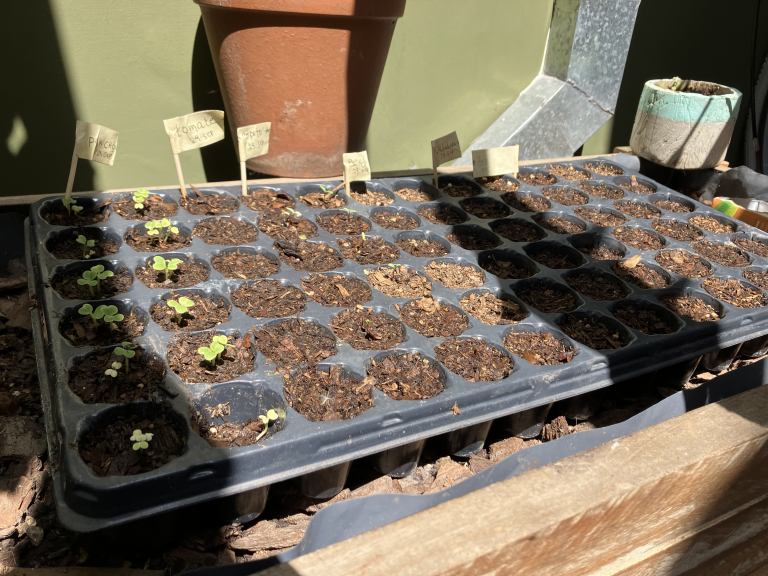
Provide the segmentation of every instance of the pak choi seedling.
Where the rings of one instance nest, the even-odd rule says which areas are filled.
[[[130,359],[134,358],[136,354],[135,347],[136,349],[136,345],[130,342],[125,341],[115,348],[113,352],[114,355],[123,358],[124,360],[123,364],[125,368],[125,372],[128,373],[129,371],[129,363]]]
[[[68,196],[66,196],[62,199],[62,203],[70,216],[73,214],[77,215],[83,210],[82,206],[77,205],[77,200],[72,198]]]
[[[134,202],[134,207],[137,211],[141,211],[145,210],[146,206],[146,202],[149,196],[149,191],[145,188],[140,188],[135,192],[134,192],[132,197]]]
[[[139,429],[135,429],[132,433],[130,440],[132,443],[132,450],[135,451],[145,450],[149,448],[150,443],[154,437],[153,433],[144,433]]]
[[[256,442],[266,435],[271,424],[275,424],[279,420],[284,419],[286,414],[283,409],[277,408],[279,409],[269,409],[265,414],[257,416],[263,425],[263,428],[255,439]]]
[[[77,243],[83,246],[83,259],[87,259],[96,253],[93,249],[96,243],[95,239],[87,239],[85,235],[80,234],[76,238]]]
[[[180,296],[177,301],[172,299],[167,301],[167,305],[176,312],[177,323],[181,324],[184,320],[184,315],[190,315],[190,309],[195,306],[195,302],[192,299],[185,296]]]
[[[162,236],[162,242],[166,243],[172,234],[178,234],[179,230],[177,226],[174,226],[168,218],[164,218],[159,220],[152,220],[145,223],[145,227],[149,236]]]
[[[92,297],[95,297],[101,294],[101,281],[114,276],[113,272],[105,269],[105,268],[102,264],[92,266],[89,270],[85,270],[82,274],[81,278],[77,279],[77,284],[83,286],[88,286]]]
[[[215,335],[208,346],[199,347],[197,353],[202,356],[204,360],[210,364],[215,366],[216,362],[221,356],[226,347],[233,345],[228,344],[228,337],[224,335]]]
[[[115,305],[100,305],[95,308],[89,303],[85,303],[78,309],[78,313],[82,316],[89,316],[94,324],[94,325],[98,325],[100,321],[109,326],[113,330],[117,328],[116,324],[124,320],[124,316]]]
[[[166,259],[161,256],[154,256],[153,259],[152,268],[157,271],[162,279],[162,282],[168,282],[169,278],[168,273],[176,271],[183,262],[183,260],[179,258]]]

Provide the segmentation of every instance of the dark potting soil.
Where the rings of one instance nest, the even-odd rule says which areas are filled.
[[[662,248],[665,244],[664,240],[657,234],[640,228],[629,226],[623,226],[614,229],[612,233],[614,237],[626,244],[641,250],[656,250]]]
[[[592,197],[603,199],[607,199],[616,200],[624,197],[625,192],[619,188],[606,183],[593,181],[594,182],[583,182],[578,185],[581,189]]]
[[[486,253],[483,259],[479,262],[481,267],[488,272],[502,279],[523,279],[534,275],[536,271],[517,253],[510,251],[500,251],[494,252]],[[471,286],[460,286],[463,287],[473,287]]]
[[[538,214],[533,217],[537,223],[547,229],[559,234],[574,234],[583,232],[587,229],[587,225],[581,221],[574,218],[549,214]]]
[[[477,197],[460,200],[460,205],[463,210],[481,219],[494,219],[506,217],[510,214],[510,210],[506,205],[499,201],[492,198],[484,197]]]
[[[123,476],[137,474],[153,470],[169,462],[183,453],[186,447],[186,432],[167,406],[158,405],[155,409],[147,410],[142,406],[138,406],[132,411],[126,411],[102,421],[84,432],[78,443],[79,455],[97,476]],[[148,448],[143,450],[133,450],[130,438],[136,429],[154,434]]]
[[[57,235],[46,243],[46,247],[53,256],[60,259],[85,260],[92,260],[104,257],[117,252],[120,246],[120,242],[106,236],[99,228],[76,228],[78,229],[67,230]],[[80,234],[88,240],[95,240],[95,246],[85,249],[83,245],[77,243],[77,238]]]
[[[448,369],[471,382],[486,381],[496,381],[507,377],[512,372],[513,366],[512,359],[506,354],[479,338],[450,338],[434,348],[437,359]]]
[[[548,171],[558,177],[566,180],[577,181],[586,180],[590,178],[590,174],[586,171],[567,164],[551,164],[546,167]]]
[[[618,349],[627,345],[631,339],[630,335],[624,331],[610,324],[608,320],[596,315],[584,315],[568,314],[558,322],[559,327],[570,337],[595,350],[605,350]]]
[[[342,311],[332,319],[331,326],[334,333],[339,339],[343,340],[356,349],[369,350],[382,350],[392,348],[405,340],[405,329],[399,321],[384,312],[377,312],[368,308],[357,308]]]
[[[94,202],[88,199],[74,198],[76,205],[83,208],[79,213],[67,211],[60,199],[44,205],[41,211],[42,218],[52,225],[63,226],[80,226],[98,223],[106,221],[109,217],[110,213],[110,202],[98,203]]]
[[[277,241],[273,244],[281,260],[296,270],[316,272],[324,272],[343,266],[343,259],[333,248],[324,243],[301,241],[295,242]]]
[[[365,273],[371,285],[379,291],[389,296],[396,297],[413,297],[426,296],[431,293],[431,284],[429,280],[412,268],[405,266],[396,265],[391,267],[381,267],[371,270],[365,270]]]
[[[113,276],[100,281],[98,287],[92,287],[78,284],[76,280],[81,279],[82,272],[88,269],[71,270],[55,274],[50,284],[63,298],[84,300],[95,298],[107,298],[130,290],[134,279],[127,268],[118,267]]]
[[[279,265],[276,260],[261,254],[248,251],[229,250],[218,253],[211,260],[211,265],[226,278],[255,279],[270,276],[279,270]]]
[[[551,186],[543,189],[542,194],[548,199],[557,203],[570,206],[588,204],[589,198],[587,195],[572,188],[564,186]]]
[[[703,287],[708,293],[717,298],[725,301],[739,308],[754,308],[766,306],[768,301],[763,293],[756,289],[745,284],[734,278],[726,278],[714,277],[706,279],[703,283]]]
[[[563,247],[547,245],[541,246],[533,246],[527,252],[530,257],[539,263],[547,267],[555,269],[569,269],[578,267],[584,263],[583,258],[577,253]]]
[[[623,200],[614,202],[613,207],[620,212],[633,218],[647,219],[651,219],[659,217],[661,213],[658,209],[644,202],[628,200]]]
[[[193,188],[188,191],[186,201],[182,198],[180,202],[181,206],[194,215],[207,215],[212,216],[231,213],[237,211],[240,204],[237,198],[228,194],[220,193],[204,193]]]
[[[620,299],[628,295],[630,291],[620,280],[613,275],[595,270],[577,270],[567,275],[565,279],[568,284],[577,291],[582,294],[596,300],[604,301]]]
[[[506,295],[497,296],[489,291],[467,293],[460,301],[460,304],[463,309],[484,323],[491,325],[511,324],[522,321],[528,316],[528,312],[510,297]]]
[[[0,331],[0,416],[36,416],[42,413],[39,388],[37,377],[37,365],[34,344],[31,332],[22,328],[7,326],[1,326]]]
[[[394,245],[377,236],[360,236],[337,240],[337,243],[343,256],[362,264],[390,263],[398,259],[400,254],[398,248]]]
[[[396,195],[404,200],[411,202],[426,202],[434,200],[439,197],[438,191],[430,186],[423,185],[421,186],[403,186],[393,190]]]
[[[698,322],[714,321],[719,320],[721,316],[718,310],[701,298],[689,295],[678,295],[674,296],[669,296],[662,299],[666,307],[679,316]]]
[[[222,448],[229,448],[253,445],[265,438],[269,435],[260,436],[265,424],[257,418],[241,422],[216,421],[217,417],[221,419],[231,413],[231,408],[227,402],[213,407],[205,407],[210,416],[203,416],[200,412],[196,414],[195,421],[198,434],[212,446]]]
[[[627,326],[648,335],[663,334],[669,334],[674,332],[679,328],[673,317],[662,309],[655,306],[642,304],[635,302],[620,302],[613,308],[613,315]]]
[[[646,264],[640,262],[628,264],[626,261],[621,261],[614,264],[612,268],[614,272],[624,280],[645,289],[661,289],[667,287],[671,281],[660,271]]]
[[[745,250],[756,255],[763,257],[768,257],[768,243],[764,240],[756,240],[752,238],[743,237],[733,238],[733,242]]]
[[[485,177],[477,178],[476,180],[479,184],[487,189],[497,192],[516,192],[519,188],[519,183],[515,180],[501,176],[495,176],[491,177]]]
[[[420,257],[434,257],[448,254],[450,250],[440,242],[426,238],[401,238],[396,241],[396,245],[402,250],[413,256]]]
[[[467,198],[479,195],[483,192],[480,188],[468,183],[450,182],[440,188],[442,192],[452,197],[459,198]]]
[[[543,238],[546,234],[541,228],[525,220],[513,218],[506,218],[504,219],[495,221],[490,223],[490,228],[497,234],[508,240],[515,242],[532,242]]]
[[[337,307],[350,307],[363,304],[372,298],[372,292],[368,284],[359,279],[343,274],[313,274],[302,279],[302,287],[308,296],[324,306]]]
[[[429,221],[436,224],[451,225],[460,224],[466,222],[469,218],[463,211],[451,205],[445,204],[433,205],[423,206],[418,209],[418,214]]]
[[[170,293],[151,307],[150,312],[151,318],[166,331],[174,331],[185,330],[189,331],[210,329],[229,320],[230,307],[226,300],[219,297],[215,298],[204,296],[200,294],[176,294]],[[187,313],[179,314],[167,304],[167,300],[173,300],[185,295],[195,302]]]
[[[419,222],[417,218],[409,214],[399,210],[393,209],[382,209],[379,211],[371,214],[371,219],[378,225],[385,229],[408,230],[413,230],[419,228]]]
[[[669,199],[658,199],[653,201],[653,204],[659,208],[672,212],[681,213],[685,213],[690,212],[694,209],[689,205],[682,202]]]
[[[501,198],[504,202],[516,209],[525,212],[542,212],[551,209],[551,203],[544,197],[534,194],[518,192],[509,192],[502,195]]]
[[[656,190],[655,186],[640,181],[633,175],[627,180],[619,184],[620,187],[625,190],[633,193],[645,195],[654,193]]]
[[[688,221],[695,226],[714,233],[723,234],[732,232],[736,230],[736,226],[732,223],[720,220],[711,216],[699,215],[694,215]]]
[[[607,261],[620,259],[625,255],[622,251],[612,248],[606,244],[598,240],[590,243],[586,243],[579,247],[579,251],[588,256],[594,260],[607,260]]]
[[[126,243],[139,252],[160,252],[175,251],[190,245],[192,240],[190,235],[181,231],[177,234],[170,234],[166,240],[163,234],[156,236],[148,236],[143,226],[130,229],[126,232],[124,239]]]
[[[701,230],[690,224],[676,220],[657,219],[652,223],[652,227],[658,232],[669,238],[681,241],[692,241],[703,236]]]
[[[320,209],[321,208],[330,209],[346,207],[346,201],[343,196],[335,192],[331,193],[332,192],[313,191],[300,196],[300,200],[305,204],[311,207]]]
[[[195,285],[208,279],[209,275],[209,268],[203,263],[196,260],[187,260],[178,266],[177,270],[169,272],[159,272],[153,269],[151,262],[136,268],[135,275],[142,283],[151,288],[169,288],[174,289],[190,287]]]
[[[743,251],[736,247],[707,240],[699,240],[691,243],[694,250],[699,254],[722,265],[732,267],[743,267],[749,265],[750,261],[749,256]]]
[[[662,250],[656,255],[655,259],[661,266],[670,271],[689,278],[701,278],[712,274],[712,269],[708,262],[702,258],[684,250],[676,249],[674,250]]]
[[[201,239],[208,244],[232,245],[249,243],[254,241],[258,236],[257,228],[249,222],[236,218],[223,216],[208,218],[199,222],[194,226],[193,234]]]
[[[504,346],[512,353],[535,365],[553,365],[569,363],[575,356],[575,350],[553,334],[546,332],[529,332],[510,332],[504,338]]]
[[[286,399],[292,408],[311,421],[322,421],[345,420],[355,417],[373,406],[372,382],[356,378],[337,365],[333,365],[326,368],[312,367],[291,377],[286,377],[283,389]]]
[[[547,281],[548,282],[538,281],[515,289],[515,292],[522,301],[545,313],[566,312],[576,309],[579,305],[579,301],[575,294],[562,285]]]
[[[403,306],[399,307],[401,320],[407,325],[426,337],[437,337],[458,336],[468,327],[469,322],[466,316],[453,306],[442,303],[430,296],[413,300]]]
[[[114,355],[112,349],[98,349],[75,360],[69,370],[68,387],[86,404],[98,403],[121,404],[138,401],[158,401],[165,395],[162,389],[165,367],[163,360],[140,347],[135,347],[135,357],[128,360],[127,371],[125,358]],[[112,362],[120,362],[124,365],[116,371],[118,376],[114,377],[105,374],[106,370],[112,368]]]
[[[276,280],[262,279],[245,282],[231,293],[231,302],[249,316],[255,318],[291,316],[297,314],[306,307],[306,297],[303,291],[295,287]]]
[[[395,400],[421,400],[431,398],[441,393],[444,389],[444,378],[443,374],[435,362],[416,352],[397,352],[372,359],[367,371],[367,376],[372,382],[374,386]]]
[[[626,221],[626,217],[622,215],[613,213],[598,208],[581,206],[574,209],[577,215],[599,226],[610,227],[619,225]]]
[[[539,186],[551,184],[555,184],[557,182],[557,178],[553,175],[547,172],[536,170],[528,170],[519,173],[517,177],[522,182],[532,185]]]
[[[484,250],[493,248],[501,244],[501,240],[493,233],[483,228],[473,225],[468,225],[464,226],[457,226],[445,237],[451,242],[467,250]]]
[[[139,220],[146,221],[170,218],[177,213],[178,207],[175,202],[165,201],[161,195],[151,194],[143,202],[144,208],[139,210],[135,208],[135,203],[131,195],[117,201],[113,201],[112,206],[115,212],[125,219],[130,220]]]
[[[252,210],[259,212],[266,210],[279,210],[295,206],[295,200],[288,194],[265,188],[248,191],[248,195],[242,199],[243,203]],[[301,198],[308,204],[310,203],[304,199],[306,196]],[[318,192],[324,196],[326,194]]]
[[[146,324],[144,317],[132,310],[124,313],[124,320],[114,323],[114,327],[100,320],[95,322],[89,317],[78,315],[77,309],[73,309],[72,312],[62,318],[59,327],[61,334],[75,346],[87,346],[116,344],[123,341],[131,340],[143,334]]]
[[[255,348],[281,369],[291,369],[297,366],[312,365],[336,354],[336,339],[327,328],[315,322],[293,318],[272,323],[252,331]]]
[[[760,288],[764,290],[768,290],[768,271],[747,270],[743,272],[743,277],[753,284]]]
[[[167,357],[169,368],[185,382],[190,383],[218,383],[235,379],[254,369],[254,355],[251,349],[250,335],[243,338],[230,336],[226,347],[218,359],[211,363],[207,362],[198,352],[198,348],[210,346],[213,336],[222,334],[212,331],[199,333],[181,334],[172,339],[168,345]]]
[[[383,191],[372,188],[368,188],[364,183],[358,182],[353,182],[350,187],[350,197],[359,203],[372,206],[385,206],[393,203],[393,199]]]
[[[602,162],[587,162],[584,167],[595,174],[606,176],[619,176],[624,174],[623,169],[615,165]]]
[[[280,210],[265,210],[260,216],[258,224],[258,229],[272,238],[278,240],[292,241],[303,240],[317,235],[317,229],[316,225],[307,219],[295,214]]]
[[[370,223],[364,218],[356,214],[341,212],[322,213],[316,217],[317,224],[327,231],[333,234],[350,235],[358,234],[369,231],[371,227]]]
[[[449,288],[473,288],[480,287],[485,281],[485,274],[472,266],[448,262],[438,261],[432,261],[423,269],[429,278],[438,282]]]

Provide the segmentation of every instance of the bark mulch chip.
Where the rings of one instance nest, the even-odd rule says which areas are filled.
[[[535,194],[512,192],[507,192],[500,197],[504,202],[516,209],[525,212],[542,212],[551,209],[551,203],[545,198]]]
[[[460,224],[466,222],[469,218],[463,211],[451,205],[444,204],[432,205],[423,206],[418,209],[418,214],[429,221],[436,224],[451,225]]]
[[[239,202],[235,197],[228,194],[216,193],[205,193],[198,191],[193,188],[188,192],[186,202],[183,198],[180,205],[190,213],[196,215],[207,215],[212,216],[231,213],[237,211],[239,207]]]
[[[295,201],[292,197],[285,193],[265,188],[249,190],[247,196],[242,199],[244,204],[250,209],[258,212],[266,210],[279,210],[295,206]]]
[[[517,296],[527,304],[545,313],[564,312],[568,312],[577,308],[580,303],[578,298],[572,291],[561,285],[551,282],[534,282],[529,284],[515,289]]]
[[[393,203],[393,199],[387,194],[384,191],[366,187],[364,183],[355,182],[351,184],[350,193],[351,198],[361,204],[375,206],[385,206]]]
[[[88,316],[79,315],[76,308],[61,320],[59,329],[62,335],[70,341],[74,346],[86,346],[115,344],[124,341],[129,341],[143,334],[146,327],[146,321],[144,316],[133,309],[127,312],[123,312],[124,319],[111,325],[100,320],[95,322]],[[93,303],[92,308],[96,309],[98,303]]]
[[[177,213],[178,207],[174,202],[165,201],[161,195],[151,194],[143,202],[144,208],[140,209],[135,209],[135,202],[130,195],[118,201],[112,202],[112,208],[122,217],[128,220],[139,220],[146,221],[172,217]]]
[[[326,367],[312,367],[302,372],[285,378],[284,391],[286,399],[292,408],[311,421],[323,421],[346,420],[354,417],[373,407],[372,383],[355,377],[339,366],[333,365]]]
[[[711,232],[719,234],[723,234],[732,232],[736,230],[736,225],[732,223],[720,220],[714,217],[703,215],[694,215],[689,220],[690,223],[698,227]]]
[[[490,228],[497,234],[513,242],[532,242],[543,238],[547,235],[541,228],[525,220],[510,218],[499,220],[490,223]]]
[[[481,271],[469,265],[448,262],[434,261],[428,264],[424,270],[426,274],[429,278],[438,282],[449,288],[473,288],[480,287],[485,281],[485,274]]]
[[[519,183],[515,180],[501,176],[494,176],[492,177],[487,177],[477,178],[476,181],[482,186],[495,192],[516,192],[519,188]]]
[[[679,316],[698,322],[716,321],[722,317],[718,310],[703,299],[692,295],[677,295],[663,298],[664,305]]]
[[[740,237],[733,239],[733,242],[745,250],[761,257],[768,257],[768,241],[764,240],[757,240],[750,238]]]
[[[596,174],[604,176],[619,176],[624,174],[624,170],[617,166],[602,162],[588,162],[584,165],[586,169]]]
[[[323,305],[333,307],[350,307],[362,304],[368,301],[372,298],[371,288],[364,282],[356,278],[341,274],[313,274],[302,279],[302,286],[308,296]]]
[[[394,400],[421,400],[431,398],[441,393],[444,389],[444,375],[434,362],[420,354],[415,352],[395,352],[376,359],[372,359],[367,371],[367,377],[371,380],[373,385]]]
[[[575,350],[553,334],[546,332],[528,332],[510,332],[504,338],[504,346],[512,353],[535,365],[553,365],[569,363],[575,356]]]
[[[359,234],[370,230],[371,226],[369,222],[364,218],[354,213],[336,212],[334,213],[325,213],[321,214],[316,217],[317,224],[332,234],[349,235]]]
[[[734,278],[724,278],[714,277],[708,279],[703,282],[703,287],[708,293],[717,298],[725,301],[739,308],[756,308],[768,305],[768,300],[762,292],[741,282]]]
[[[438,360],[449,370],[471,382],[486,381],[496,381],[506,378],[512,372],[513,363],[510,357],[498,349],[492,346],[483,340],[476,338],[450,338],[434,348]]]
[[[760,288],[764,290],[768,290],[768,271],[751,270],[743,271],[744,278],[753,284]]]
[[[480,219],[493,219],[507,217],[510,213],[510,209],[504,204],[492,198],[484,197],[477,197],[473,198],[468,198],[460,201],[460,205],[467,213],[471,214]]]
[[[244,283],[231,293],[232,303],[239,308],[247,315],[255,318],[291,316],[297,314],[306,307],[306,297],[303,291],[293,286],[282,283],[276,280],[262,279]]]
[[[617,200],[616,199],[624,198],[625,192],[619,188],[603,182],[594,181],[584,182],[579,184],[579,188],[591,196],[596,198]]]
[[[267,210],[262,213],[258,223],[258,229],[274,239],[290,241],[304,240],[317,235],[317,229],[316,225],[307,219],[300,216],[299,212],[290,212],[291,208],[281,210]]]
[[[150,312],[151,318],[166,331],[188,330],[188,331],[209,329],[227,321],[229,317],[230,307],[227,301],[221,297],[211,297],[200,294],[170,294],[151,307]],[[167,304],[168,300],[178,300],[178,296],[185,296],[191,299],[195,304],[187,312],[180,314]]]
[[[466,295],[460,300],[460,304],[463,309],[484,323],[491,325],[511,324],[522,321],[528,316],[528,312],[511,298],[505,295],[497,296],[492,293],[487,291],[481,292],[473,292]]]
[[[586,315],[568,314],[558,322],[559,327],[570,337],[593,349],[600,350],[609,350],[622,348],[628,344],[631,339],[630,335],[623,330],[615,326],[605,318],[595,315]]]
[[[656,250],[662,248],[665,244],[664,240],[658,235],[652,232],[640,228],[628,226],[622,226],[613,230],[612,235],[624,243],[641,250]]]
[[[652,223],[652,227],[658,232],[667,237],[681,241],[693,241],[704,235],[699,229],[692,225],[678,220],[657,219]]]
[[[434,200],[439,197],[439,192],[431,187],[426,185],[422,186],[414,185],[408,185],[394,189],[395,194],[404,200],[411,202],[426,202]]]
[[[676,249],[674,250],[662,250],[656,255],[655,260],[663,267],[668,270],[688,278],[701,278],[712,274],[712,268],[707,261],[702,258],[684,250]]]
[[[613,315],[623,323],[628,326],[645,334],[651,335],[662,334],[669,334],[677,331],[678,325],[673,316],[663,309],[653,305],[648,305],[635,302],[621,302],[616,305],[613,310]]]
[[[593,207],[585,207],[581,206],[576,208],[575,209],[575,213],[579,216],[599,226],[610,227],[619,225],[626,221],[626,217],[620,214],[613,213]]]
[[[379,312],[366,308],[357,308],[342,311],[332,319],[331,327],[336,336],[343,340],[356,349],[363,350],[382,350],[391,348],[405,341],[405,330],[402,324],[387,313]]]
[[[375,236],[360,236],[338,240],[337,243],[343,256],[362,264],[391,263],[398,259],[400,254],[398,248],[381,237]]]
[[[330,246],[325,243],[301,241],[296,242],[276,241],[274,246],[278,253],[281,260],[297,270],[316,272],[330,271],[343,265],[343,258]]]
[[[151,288],[184,288],[193,286],[208,279],[209,275],[209,270],[205,264],[196,260],[187,260],[179,264],[176,270],[160,272],[154,269],[152,260],[148,262],[143,266],[137,267],[135,271],[135,275],[142,283]],[[172,259],[173,255],[167,259]]]
[[[567,164],[551,164],[547,166],[547,170],[552,174],[560,178],[571,181],[578,181],[590,179],[590,174],[586,171]]]
[[[543,189],[542,194],[548,199],[563,205],[571,206],[578,205],[583,205],[588,203],[589,197],[584,193],[569,187],[563,186],[551,186]]]
[[[152,236],[147,235],[144,227],[135,227],[127,231],[125,237],[125,242],[139,252],[155,252],[174,251],[189,246],[193,240],[190,235],[181,231],[178,233],[171,233],[166,240],[164,235]]]
[[[574,218],[570,217],[546,214],[548,215],[534,215],[534,220],[540,225],[549,230],[559,234],[574,234],[586,231],[587,225],[583,222]]]
[[[229,336],[227,346],[217,359],[211,363],[205,360],[198,352],[198,348],[210,346],[213,336],[221,334],[216,332],[207,332],[187,334],[181,334],[172,339],[168,346],[167,358],[170,369],[184,381],[190,383],[217,383],[233,380],[254,369],[254,356],[251,349],[250,336],[246,336],[242,338]]]
[[[252,331],[255,348],[281,369],[289,369],[299,365],[313,365],[336,354],[336,340],[329,330],[318,323],[294,318],[272,323]]]
[[[431,257],[442,256],[448,254],[450,250],[440,242],[427,238],[400,238],[394,243],[402,250],[413,256],[420,257]]]
[[[734,267],[743,267],[749,265],[750,261],[749,256],[743,251],[735,246],[704,240],[699,240],[691,244],[695,251],[701,255],[709,259],[725,266]]]
[[[629,200],[622,200],[614,203],[613,207],[620,212],[633,218],[648,219],[658,218],[662,213],[656,208],[648,203]]]
[[[653,204],[659,208],[667,211],[679,213],[687,213],[693,210],[692,206],[682,202],[671,199],[658,199],[653,201]]]
[[[382,267],[371,270],[365,270],[365,273],[371,285],[379,291],[389,296],[396,297],[413,297],[426,296],[431,294],[431,285],[428,279],[410,267],[398,265]]]
[[[211,259],[212,266],[226,278],[251,279],[255,279],[270,276],[278,271],[279,265],[276,260],[261,254],[248,251],[228,250],[219,253]]]
[[[529,170],[525,171],[521,171],[517,177],[520,181],[530,185],[539,186],[554,184],[557,182],[557,178],[553,175],[547,172],[536,170]]]
[[[399,210],[382,208],[370,215],[371,219],[379,226],[386,229],[405,230],[413,230],[419,228],[420,223],[416,217],[408,213]]]
[[[115,271],[110,267],[104,266],[104,262],[100,264],[94,263],[94,267],[100,265],[105,268],[101,272],[109,271],[113,272],[113,276],[101,280],[96,287],[78,284],[78,280],[82,279],[82,275],[88,268],[75,269],[55,274],[50,284],[63,298],[84,300],[94,298],[107,298],[130,290],[134,279],[127,268],[120,267]]]
[[[596,300],[604,301],[621,299],[629,294],[629,289],[617,278],[613,275],[595,270],[579,270],[568,274],[565,279],[568,284],[577,291],[584,295]]]
[[[85,260],[92,260],[104,257],[117,252],[120,246],[120,242],[105,235],[99,228],[78,228],[64,231],[55,235],[46,243],[46,247],[53,256],[60,259]],[[86,241],[93,240],[94,244],[91,248],[77,242],[78,236],[84,236]]]
[[[234,245],[252,242],[258,237],[258,230],[253,224],[236,218],[223,216],[208,218],[197,223],[193,230],[193,234],[202,239],[205,243],[212,244]]]
[[[624,280],[629,282],[644,289],[661,289],[667,287],[670,283],[669,278],[660,271],[648,265],[641,262],[636,262],[629,259],[615,263],[612,268],[614,272]]]
[[[414,300],[400,307],[400,318],[407,325],[426,337],[437,337],[458,336],[468,327],[469,323],[467,317],[454,307],[450,305],[442,303],[430,296]]]

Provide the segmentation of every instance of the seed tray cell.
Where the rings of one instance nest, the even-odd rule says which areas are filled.
[[[691,365],[703,355],[735,347],[768,334],[768,311],[737,301],[742,293],[762,303],[762,289],[752,284],[768,263],[761,250],[766,240],[758,231],[635,174],[630,160],[620,158],[525,168],[518,176],[476,181],[466,175],[441,176],[437,190],[425,179],[399,177],[354,184],[351,193],[327,193],[337,182],[252,185],[248,199],[239,198],[239,186],[206,186],[186,210],[177,191],[152,191],[177,211],[169,217],[185,241],[166,250],[142,242],[138,251],[126,238],[145,236],[144,221],[122,217],[110,204],[111,194],[88,195],[81,204],[99,206],[98,217],[68,226],[56,214],[61,201],[47,198],[32,206],[27,235],[32,287],[39,301],[36,340],[39,347],[48,439],[57,468],[55,484],[61,521],[75,529],[87,532],[222,497],[236,497],[251,507],[242,514],[259,514],[271,484],[296,477],[309,496],[327,497],[342,488],[351,462],[373,454],[381,471],[403,476],[416,465],[425,439],[445,434],[450,451],[464,456],[481,446],[493,419],[540,411],[551,403],[674,365]],[[122,340],[70,341],[59,330],[83,303],[102,304],[100,297],[74,299],[52,288],[53,278],[93,260],[127,272],[134,280],[103,300],[135,312],[142,331],[132,341],[167,364],[164,379],[157,384],[162,411],[153,403],[84,403],[68,386],[69,368],[87,354]],[[83,461],[78,449],[95,425],[126,409],[171,421],[181,447],[169,461],[130,475],[99,475]],[[742,266],[727,266],[702,258],[712,273],[698,279],[661,266],[655,257],[663,250],[697,252],[691,242],[672,237],[652,225],[658,218],[686,223],[699,215],[717,223],[691,239],[721,244],[741,238]],[[239,346],[240,369],[222,379],[213,373],[185,383],[169,364],[169,351],[178,338],[224,334]],[[433,372],[443,391],[407,401],[409,391],[372,383],[366,375],[392,354],[416,354]],[[333,421],[316,421],[294,407],[297,385],[314,370],[328,391],[343,384],[363,395],[351,413],[341,406]],[[173,295],[204,296],[227,311],[202,333],[154,321],[152,310]],[[223,448],[203,439],[217,423],[242,424],[273,408],[286,412],[255,444]],[[158,254],[200,264],[200,277],[193,284],[153,281],[140,271]],[[665,306],[666,298],[692,294],[716,310],[719,320],[700,322]],[[205,242],[194,231],[211,218],[237,224],[250,240],[220,245],[222,226],[202,226],[214,235]],[[645,229],[661,248],[643,250],[616,238],[615,230]],[[644,219],[614,210],[613,201],[655,203],[659,217]],[[702,282],[708,278],[736,278],[741,289],[720,300]],[[79,234],[98,240],[92,256],[61,247]],[[647,288],[630,277],[644,267],[667,280],[663,288]],[[334,297],[320,297],[314,292],[323,286],[342,286]],[[584,287],[585,273],[615,282]],[[224,404],[229,413],[205,418]],[[317,350],[304,344],[326,343]]]

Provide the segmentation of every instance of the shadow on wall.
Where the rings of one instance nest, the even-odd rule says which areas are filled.
[[[9,2],[4,7],[6,25],[0,38],[0,53],[6,55],[3,62],[6,81],[0,89],[0,165],[4,184],[0,192],[0,196],[64,192],[74,141],[76,113],[50,6],[47,0],[36,0],[23,2]],[[85,162],[81,162],[77,171],[75,190],[94,190],[93,169]]]

